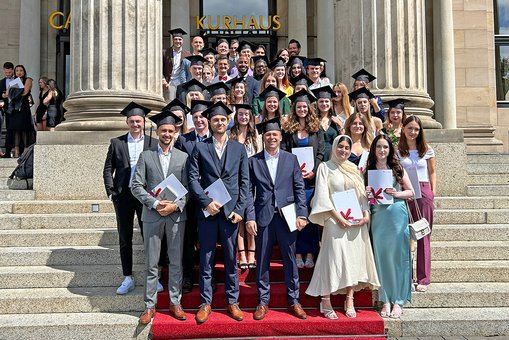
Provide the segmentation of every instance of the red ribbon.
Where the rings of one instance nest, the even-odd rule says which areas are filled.
[[[304,163],[300,166],[301,172],[305,173],[308,171],[304,170],[304,169],[306,165],[306,163]]]
[[[375,193],[374,189],[372,188],[371,187],[371,192],[375,200],[376,199],[383,199],[383,196],[381,194],[383,190],[383,188],[381,188]]]
[[[158,197],[161,191],[161,188],[159,188],[155,194],[152,190],[150,193],[150,195],[154,197]]]
[[[344,219],[349,220],[354,220],[354,217],[349,215],[351,214],[351,208],[349,208],[346,213],[346,214],[341,211],[340,212],[341,215]]]

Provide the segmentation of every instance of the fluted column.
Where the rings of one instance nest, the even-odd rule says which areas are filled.
[[[171,29],[179,27],[180,28],[187,32],[191,32],[190,19],[190,4],[189,0],[171,0]],[[185,39],[185,44],[184,49],[187,49],[191,39]]]
[[[334,4],[333,0],[321,0],[317,2],[317,51],[316,56],[324,59],[328,61],[327,74],[328,78],[332,79],[336,79],[335,74],[334,60],[336,60],[335,55],[335,45],[336,41],[335,34],[335,30],[331,28],[331,23],[334,22]]]
[[[288,0],[288,41],[292,39],[298,40],[301,44],[301,50],[300,55],[307,56],[307,19],[306,0]]]
[[[346,81],[354,72],[363,67],[378,77],[372,84],[373,92],[378,95],[385,101],[401,97],[410,101],[406,107],[407,114],[415,114],[420,116],[426,128],[438,128],[442,126],[432,118],[433,112],[431,108],[434,103],[427,91],[426,41],[425,36],[426,29],[424,0],[360,0],[356,1],[337,1],[336,16],[336,30],[340,36],[338,40],[345,43],[337,48],[337,59],[340,78]]]
[[[67,121],[58,130],[77,130],[81,131],[100,130],[125,130],[125,119],[119,116],[120,110],[132,100],[156,110],[164,106],[161,83],[162,67],[162,6],[160,0],[71,0],[72,11],[71,48],[71,71],[70,94],[65,103]]]

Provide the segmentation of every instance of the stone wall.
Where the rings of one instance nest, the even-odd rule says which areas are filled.
[[[19,20],[20,8],[20,1],[0,1],[0,21],[3,25],[0,25],[0,65],[7,61],[10,61],[17,65],[19,58],[19,30],[20,24]]]

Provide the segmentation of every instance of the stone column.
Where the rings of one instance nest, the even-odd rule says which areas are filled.
[[[356,1],[340,1],[336,3],[336,29],[339,41],[336,52],[338,79],[342,79],[349,86],[353,83],[352,74],[363,67],[377,77],[371,86],[374,93],[381,96],[384,101],[401,97],[410,101],[406,107],[407,114],[415,114],[420,116],[426,128],[438,128],[442,126],[432,118],[433,114],[431,108],[434,104],[427,91],[426,39],[425,4],[424,0],[405,1],[401,0],[360,0]]]
[[[38,80],[40,77],[40,44],[41,8],[40,0],[21,0],[20,11],[19,52],[19,64],[24,65],[27,71],[29,77],[33,78],[32,93],[38,93]]]
[[[288,0],[288,41],[291,39],[297,39],[301,44],[301,50],[300,55],[307,56],[307,21],[306,0]]]
[[[328,61],[326,72],[328,77],[332,81],[336,80],[335,73],[335,68],[334,61],[336,60],[335,55],[335,47],[336,37],[335,30],[331,28],[331,23],[334,22],[334,4],[333,0],[321,0],[317,2],[317,51],[316,56],[324,59]]]
[[[171,25],[170,29],[180,27],[189,34],[191,34],[190,17],[190,2],[187,0],[171,0]],[[185,40],[184,47],[186,50],[188,45],[190,45],[190,35],[188,35]],[[168,34],[165,31],[164,34]]]
[[[160,0],[137,1],[133,0],[112,0],[108,1],[90,0],[72,0],[71,5],[72,10],[71,51],[71,71],[70,94],[65,103],[67,121],[59,126],[58,130],[89,131],[101,130],[105,131],[120,130],[125,131],[125,120],[119,114],[120,110],[132,100],[156,110],[164,106],[161,83],[162,71],[162,40],[161,31],[162,6]]]
[[[453,13],[452,0],[433,0],[433,25],[434,53],[435,67],[434,71],[435,87],[435,93],[440,94],[435,97],[435,111],[437,120],[442,123],[443,127],[447,129],[452,129],[456,128],[456,94],[455,71],[454,37],[453,24]]]

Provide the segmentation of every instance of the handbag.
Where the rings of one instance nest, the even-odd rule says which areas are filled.
[[[414,221],[413,217],[408,204],[408,201],[406,201],[408,211],[409,219],[409,228],[412,239],[417,241],[421,239],[425,236],[431,233],[431,229],[429,223],[421,214],[420,209],[415,199],[413,201],[415,205],[418,220]]]

